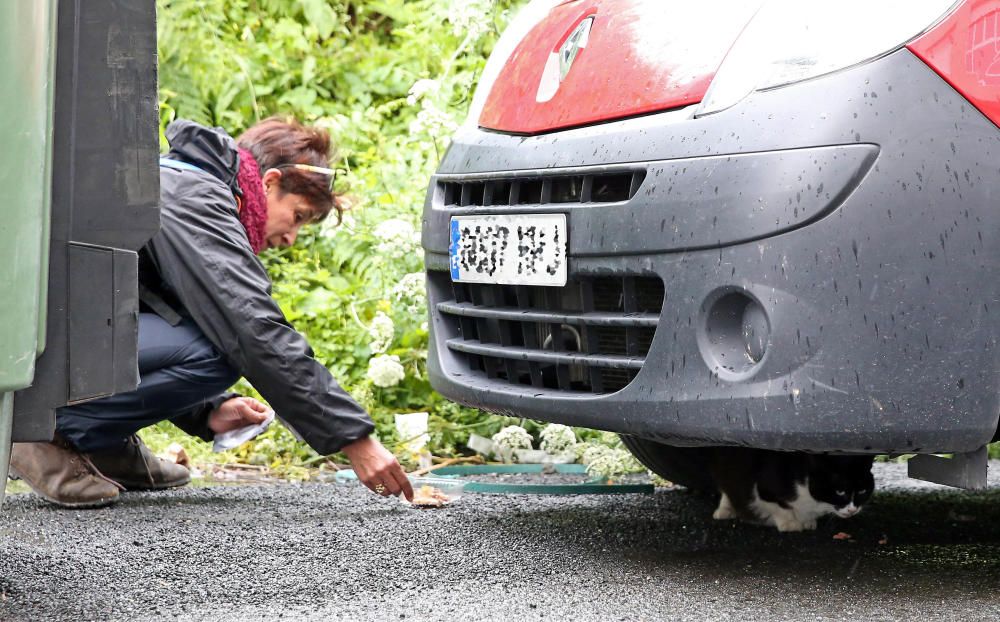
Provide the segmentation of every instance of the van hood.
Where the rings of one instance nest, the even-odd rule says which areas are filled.
[[[691,2],[660,0],[575,0],[558,5],[523,38],[501,71],[488,96],[478,123],[484,129],[527,135],[615,120],[700,103],[725,55],[756,10],[759,3],[734,0]]]

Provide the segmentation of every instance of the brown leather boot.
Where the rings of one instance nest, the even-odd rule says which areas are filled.
[[[121,485],[127,490],[157,490],[181,486],[190,483],[190,473],[185,467],[157,457],[148,448],[137,435],[129,437],[125,446],[120,449],[87,453],[90,459],[104,475]]]
[[[116,501],[122,487],[104,476],[85,456],[57,437],[53,442],[14,443],[11,452],[10,472],[25,482],[40,496],[51,503],[68,508],[90,508],[106,506]]]

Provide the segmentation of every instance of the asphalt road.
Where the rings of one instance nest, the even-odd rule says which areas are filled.
[[[660,491],[653,495],[551,497],[469,495],[445,510],[413,510],[350,485],[294,484],[192,488],[159,493],[130,493],[114,508],[88,511],[56,511],[29,494],[9,495],[0,518],[0,620],[178,619],[189,620],[588,620],[1000,620],[1000,487],[975,495],[901,480],[901,465],[876,465],[880,491],[862,514],[847,521],[830,518],[811,534],[780,534],[771,529],[711,521],[711,503],[681,491]],[[1000,485],[998,464],[993,464],[993,486]],[[841,531],[852,534],[851,541],[832,538]]]

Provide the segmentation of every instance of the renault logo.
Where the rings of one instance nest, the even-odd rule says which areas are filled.
[[[550,54],[545,66],[536,97],[536,101],[540,103],[548,101],[553,98],[572,67],[581,50],[586,48],[595,17],[591,16],[582,20],[566,39],[556,52]]]

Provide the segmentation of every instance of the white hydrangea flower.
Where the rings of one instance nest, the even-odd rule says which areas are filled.
[[[397,218],[392,218],[379,223],[374,230],[374,235],[381,241],[387,242],[406,241],[410,241],[415,233],[415,229],[412,223],[408,220]]]
[[[440,87],[440,81],[432,79],[420,79],[412,85],[409,91],[407,99],[407,104],[413,106],[426,95],[436,93]]]
[[[415,254],[419,246],[419,234],[410,221],[397,218],[384,221],[376,226],[373,233],[378,242],[376,246],[376,251],[380,256],[390,259],[401,259]]]
[[[368,331],[372,340],[369,346],[374,354],[384,353],[392,342],[394,337],[395,327],[391,318],[381,311],[378,311],[370,324]]]
[[[341,231],[345,232],[349,235],[354,235],[356,228],[356,220],[349,214],[345,214],[338,225],[335,215],[324,220],[321,225],[321,235],[327,238],[336,238]]]
[[[642,469],[629,451],[622,449],[613,449],[609,448],[603,454],[599,455],[587,464],[587,472],[589,476],[605,479],[611,479]]]
[[[425,293],[426,276],[424,272],[407,273],[394,288],[393,291],[399,299],[410,299],[418,297],[423,297]]]
[[[377,386],[385,388],[391,387],[396,385],[404,379],[405,373],[398,356],[383,354],[370,359],[367,373],[367,377]]]
[[[540,448],[545,451],[551,454],[557,454],[565,452],[572,449],[576,443],[576,436],[573,430],[568,426],[560,424],[550,424],[541,430],[539,434],[540,440]]]
[[[609,451],[596,458],[587,465],[587,473],[592,477],[604,479],[611,479],[620,473],[618,459],[614,451]]]
[[[449,6],[447,18],[452,25],[453,33],[457,36],[467,36],[475,40],[489,29],[489,10],[493,4],[492,0],[452,0]]]
[[[426,289],[425,291],[426,275],[422,272],[407,273],[392,289],[392,293],[396,300],[401,303],[403,309],[410,315],[422,314],[426,314]]]
[[[600,442],[601,442],[613,448],[622,448],[623,446],[620,436],[614,432],[603,431],[600,435]]]
[[[519,449],[531,449],[532,445],[532,436],[521,426],[512,425],[502,429],[491,437],[494,444],[494,452],[506,462],[511,462],[514,450]]]
[[[409,131],[412,136],[428,135],[436,138],[445,139],[451,136],[458,129],[458,124],[451,114],[440,109],[428,100],[423,100],[421,109],[409,126]]]
[[[581,443],[576,448],[579,455],[579,459],[582,464],[588,465],[602,456],[612,451],[612,449],[606,445],[595,443]]]

